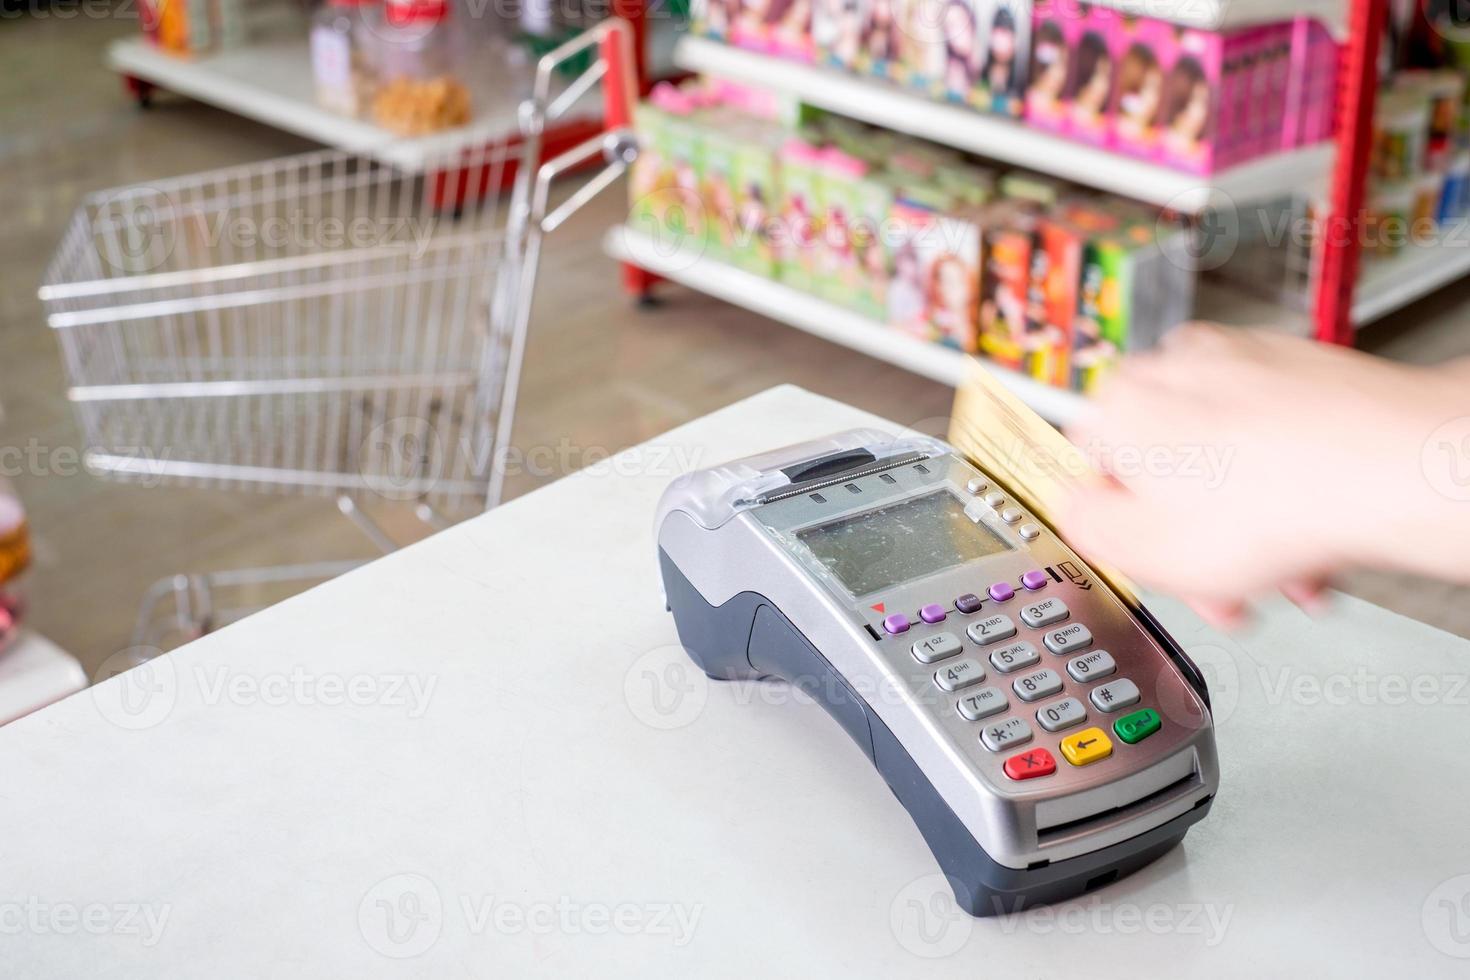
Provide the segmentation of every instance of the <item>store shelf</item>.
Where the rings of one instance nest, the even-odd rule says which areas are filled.
[[[902,334],[884,325],[822,299],[765,278],[710,259],[692,251],[662,248],[650,237],[623,227],[614,227],[604,237],[604,248],[612,258],[633,264],[669,280],[948,385],[958,386],[973,358],[957,351]],[[986,364],[988,369],[1040,415],[1056,424],[1066,424],[1085,403],[1079,394],[1042,384],[1018,373]]]
[[[1294,0],[1285,4],[1279,0],[1090,0],[1092,5],[1115,9],[1132,16],[1147,17],[1189,27],[1211,30],[1230,30],[1251,25],[1277,22],[1299,15],[1313,17],[1321,21],[1340,38],[1345,37],[1348,0]]]
[[[403,139],[370,122],[348,118],[323,109],[316,104],[307,38],[303,36],[265,41],[212,55],[189,58],[171,54],[139,37],[114,41],[107,50],[108,67],[167,90],[339,149],[372,154],[384,161],[411,170],[482,132],[488,139],[517,131],[517,109],[524,85],[475,86],[476,119],[468,126],[420,138]],[[585,111],[595,111],[596,99],[592,99]]]
[[[108,47],[107,64],[113,70],[151,83],[161,88],[339,149],[371,154],[386,162],[412,171],[472,139],[496,140],[518,131],[519,103],[529,94],[532,65],[507,65],[508,58],[497,51],[483,55],[468,78],[477,115],[470,125],[421,138],[404,139],[370,122],[346,118],[316,105],[308,43],[304,36],[282,37],[211,55],[188,57],[170,54],[140,37],[117,40]],[[677,29],[673,21],[665,17],[651,25],[648,42],[649,65],[657,75],[671,69]],[[596,87],[569,112],[567,119],[599,117],[602,97]]]
[[[1462,236],[1454,236],[1429,244],[1405,246],[1399,254],[1387,259],[1376,259],[1366,262],[1358,279],[1352,313],[1355,326],[1362,327],[1392,313],[1470,273],[1470,242]]]
[[[879,80],[850,75],[840,71],[782,60],[697,37],[684,37],[675,49],[675,61],[680,67],[783,92],[818,108],[1107,191],[1192,214],[1228,200],[1236,204],[1265,199],[1325,183],[1334,152],[1330,143],[1260,158],[1206,178],[1118,155],[1029,127],[1018,121],[937,102]]]

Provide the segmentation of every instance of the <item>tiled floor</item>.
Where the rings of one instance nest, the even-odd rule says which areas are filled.
[[[0,398],[8,412],[0,428],[0,446],[23,447],[43,464],[15,479],[33,517],[38,561],[31,579],[35,626],[81,658],[89,672],[126,647],[139,599],[154,580],[176,573],[338,557],[369,557],[373,550],[325,499],[120,486],[74,472],[70,462],[80,440],[63,395],[61,366],[34,290],[78,198],[90,190],[302,151],[311,144],[165,94],[150,112],[135,109],[101,62],[105,41],[137,29],[132,19],[84,17],[0,20],[0,290]],[[615,270],[600,254],[599,233],[619,216],[616,194],[605,197],[548,242],[516,433],[519,447],[545,447],[550,466],[514,477],[511,492],[524,492],[590,460],[774,384],[790,381],[931,431],[942,431],[952,393],[937,385],[704,297],[670,289],[661,309],[636,311],[619,292]],[[1470,333],[1462,327],[1470,283],[1454,287],[1365,335],[1364,345],[1393,356],[1421,362],[1470,352]],[[1389,607],[1470,637],[1470,604],[1465,590],[1366,573],[1350,576],[1348,589]],[[411,533],[392,515],[384,515],[401,534]]]

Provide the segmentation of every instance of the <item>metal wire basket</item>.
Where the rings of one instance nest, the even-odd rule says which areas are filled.
[[[509,441],[542,233],[616,179],[632,150],[626,131],[632,61],[627,23],[611,19],[543,57],[517,139],[465,135],[411,171],[387,161],[393,154],[325,151],[112,190],[87,197],[73,218],[39,291],[59,343],[90,470],[122,480],[329,494],[385,548],[354,502],[366,494],[415,504],[430,523],[443,524],[442,515],[497,504],[504,479],[498,449]],[[542,131],[603,81],[611,131],[543,165],[539,159]],[[602,156],[605,168],[549,216],[546,209],[553,176]],[[558,67],[591,51],[598,55],[571,85],[553,84]],[[188,594],[193,588],[164,586],[149,595]]]

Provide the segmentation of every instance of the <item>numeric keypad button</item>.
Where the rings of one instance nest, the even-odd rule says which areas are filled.
[[[1006,614],[993,614],[969,625],[966,631],[971,640],[980,645],[988,645],[1014,636],[1017,632],[1017,628],[1013,620]]]

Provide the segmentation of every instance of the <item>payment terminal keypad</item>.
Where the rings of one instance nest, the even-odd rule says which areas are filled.
[[[1006,758],[1002,771],[1012,781],[1039,779],[1058,771],[1054,751],[1073,768],[1099,763],[1114,753],[1114,743],[1103,727],[1080,728],[1096,713],[1116,720],[1112,730],[1125,750],[1162,728],[1159,712],[1147,707],[1119,717],[1116,713],[1139,704],[1142,694],[1133,679],[1118,676],[1117,660],[1106,649],[1093,649],[1094,634],[1059,595],[1025,601],[1015,612],[1030,636],[1024,636],[1013,617],[994,608],[1020,594],[1006,582],[959,596],[946,609],[946,618],[959,617],[964,631],[943,630],[911,644],[914,661],[939,668],[932,673],[933,694],[951,697],[957,716],[977,726],[975,738],[991,753],[1002,754],[1036,739],[1033,720],[1044,735],[1058,734],[1061,739]],[[1006,676],[1007,684],[980,685],[987,680],[987,667]],[[1038,571],[1022,581],[1028,591],[1039,591]],[[1043,648],[1058,660],[1043,665]],[[932,615],[919,618],[937,623],[942,618]]]

